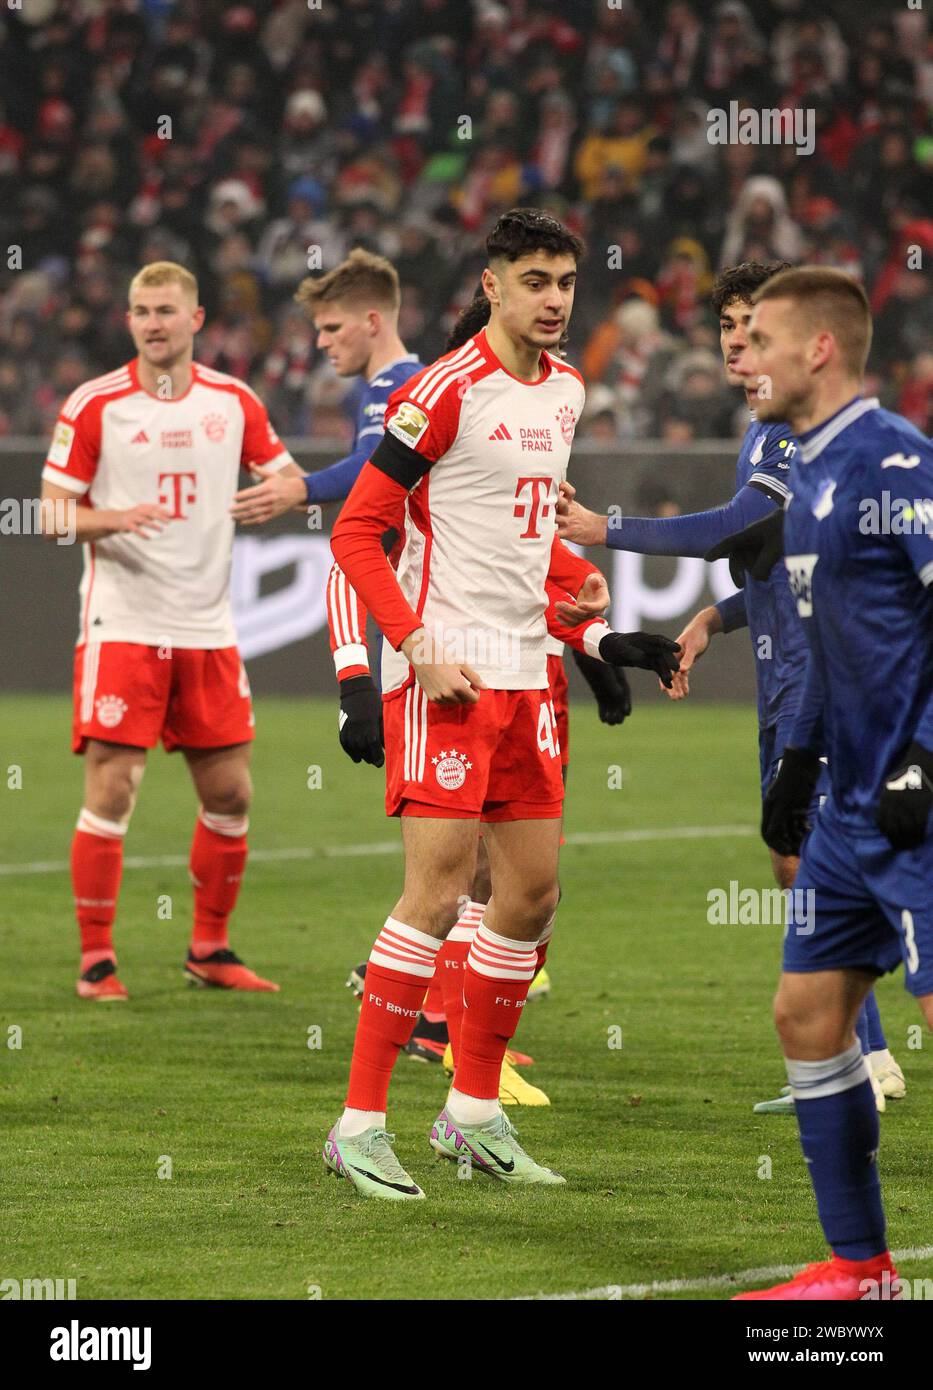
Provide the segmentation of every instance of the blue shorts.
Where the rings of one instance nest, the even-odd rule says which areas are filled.
[[[792,892],[792,904],[784,945],[784,971],[796,973],[852,968],[878,975],[894,970],[903,959],[906,989],[917,997],[933,993],[933,837],[916,850],[897,852],[875,828],[843,826],[829,800],[802,847],[801,864]]]
[[[762,799],[778,773],[784,749],[790,738],[791,731],[796,715],[759,729],[759,751]],[[816,814],[829,795],[830,785],[828,768],[824,761],[810,808],[810,822],[815,822]]]

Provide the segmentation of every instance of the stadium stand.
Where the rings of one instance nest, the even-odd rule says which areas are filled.
[[[78,383],[128,358],[121,295],[138,263],[167,257],[190,265],[201,281],[209,320],[197,347],[200,361],[251,381],[285,435],[346,440],[351,401],[313,347],[312,330],[290,298],[308,267],[326,269],[357,244],[390,256],[403,282],[402,338],[425,361],[437,355],[480,270],[482,234],[499,211],[519,201],[547,206],[585,237],[591,248],[572,325],[571,352],[586,374],[591,395],[582,433],[603,440],[729,438],[742,427],[721,382],[706,294],[717,269],[736,260],[784,258],[846,268],[865,278],[877,324],[869,387],[929,434],[933,429],[933,42],[926,11],[876,5],[869,14],[843,0],[724,0],[720,3],[560,0],[342,0],[313,8],[304,0],[242,4],[35,0],[6,14],[0,44],[0,435],[46,434],[63,397]],[[816,148],[805,158],[791,145],[711,144],[707,117],[728,97],[757,109],[796,106],[813,112]],[[919,248],[925,269],[905,268],[909,248]]]

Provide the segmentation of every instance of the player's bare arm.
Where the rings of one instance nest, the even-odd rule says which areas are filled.
[[[684,699],[689,693],[689,673],[695,663],[706,651],[713,636],[723,632],[723,621],[719,610],[714,604],[698,612],[678,637],[677,642],[681,649],[680,658],[680,670],[674,677],[671,687],[665,691],[672,700]]]
[[[80,543],[97,541],[121,533],[131,533],[146,540],[160,533],[172,518],[166,509],[156,504],[143,502],[124,510],[97,510],[78,501],[72,491],[44,480],[41,493],[42,532],[45,539],[55,539],[66,532],[59,521],[64,513],[68,518],[67,533]]]
[[[277,470],[253,464],[249,470],[258,481],[235,493],[230,513],[236,521],[243,525],[255,525],[265,523],[290,510],[297,508],[303,510],[307,508],[306,492],[303,472],[293,460]]]
[[[439,660],[435,644],[424,628],[419,628],[403,640],[400,648],[411,664],[418,682],[429,700],[443,705],[474,704],[479,700],[479,692],[487,688],[485,683],[470,666],[464,663],[452,663]]]
[[[570,626],[583,622],[588,618],[599,617],[606,611],[610,603],[610,596],[607,581],[601,573],[594,573],[587,577],[574,602],[561,600],[556,603],[555,610],[559,618]]]
[[[568,481],[560,484],[559,496],[556,508],[558,534],[562,540],[583,545],[605,544],[608,530],[608,517],[591,511],[575,501],[575,489]]]

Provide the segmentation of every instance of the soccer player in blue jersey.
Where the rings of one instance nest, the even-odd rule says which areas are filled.
[[[770,565],[781,544],[767,544],[768,533],[783,534],[784,559],[810,648],[805,688],[778,776],[766,795],[761,830],[768,846],[782,854],[802,853],[796,888],[809,908],[789,921],[775,1011],[804,1150],[831,1258],[809,1266],[788,1283],[738,1296],[745,1299],[846,1301],[898,1297],[901,1289],[887,1246],[878,1170],[879,1125],[867,1064],[853,1029],[858,1010],[874,979],[904,961],[905,983],[933,1027],[933,524],[933,446],[912,424],[861,394],[872,329],[868,301],[858,281],[838,270],[806,267],[777,274],[756,293],[748,346],[735,368],[756,389],[759,420],[788,420],[799,445],[790,473],[789,507],[753,527],[764,547],[755,562],[750,535],[736,538],[732,552],[760,573]],[[809,835],[804,838],[823,753],[827,756],[831,791]]]
[[[398,273],[387,259],[358,248],[330,272],[303,280],[294,297],[314,322],[319,350],[326,353],[338,376],[363,378],[357,406],[353,449],[346,457],[321,470],[290,479],[285,487],[270,470],[257,468],[252,471],[262,481],[235,494],[233,516],[244,525],[264,523],[289,510],[345,500],[384,431],[384,415],[390,395],[423,367],[416,355],[408,352],[397,331],[401,296]],[[365,662],[356,668],[338,669],[341,709],[340,742],[351,757],[382,765],[382,712],[379,692]],[[329,594],[339,583],[343,608],[354,606],[355,597],[336,565],[328,585]]]
[[[263,481],[236,494],[233,515],[243,524],[263,523],[293,508],[344,500],[384,431],[383,420],[389,395],[423,367],[417,356],[407,351],[398,334],[400,287],[396,269],[385,259],[357,247],[336,267],[322,276],[305,278],[294,297],[314,321],[318,348],[327,355],[339,377],[363,377],[364,383],[357,406],[353,449],[345,458],[315,473],[290,478],[287,487],[269,470],[259,468],[252,470]]]
[[[262,481],[236,494],[233,516],[244,525],[264,523],[289,510],[345,500],[384,432],[384,415],[390,395],[423,367],[417,356],[408,352],[398,333],[400,286],[397,272],[388,260],[358,248],[331,272],[304,280],[294,297],[314,321],[318,349],[326,354],[338,376],[363,379],[356,406],[356,424],[352,451],[344,458],[321,470],[290,479],[290,486],[282,487],[272,470],[257,468],[252,471]],[[365,615],[357,667],[338,667],[341,745],[353,760],[383,765],[382,698],[369,669],[365,651]],[[407,1048],[416,1056],[441,1059],[447,1039],[446,1026],[434,1025],[422,1015]],[[342,612],[355,612],[358,600],[336,564],[328,582],[329,611],[337,588]],[[348,984],[360,993],[365,965],[352,970]]]
[[[721,348],[728,385],[744,388],[750,417],[736,465],[736,493],[726,505],[699,513],[664,518],[601,517],[572,501],[559,524],[564,539],[640,553],[699,557],[736,531],[782,508],[788,497],[787,478],[798,447],[787,423],[762,420],[756,412],[756,385],[736,373],[736,364],[747,347],[753,295],[772,276],[789,265],[746,262],[722,271],[710,297],[719,321]],[[756,660],[761,785],[763,797],[775,776],[799,705],[807,657],[806,641],[783,564],[777,563],[761,581],[747,577],[744,589],[697,614],[678,639],[684,653],[669,695],[682,699],[689,691],[689,672],[715,635],[747,626]],[[883,1111],[886,1094],[901,1097],[906,1093],[903,1075],[887,1048],[874,995],[870,993],[858,1018],[858,1031],[865,1052],[871,1057],[876,1103]],[[799,863],[798,856],[771,851],[776,883],[785,891],[794,885]],[[781,1097],[757,1104],[758,1113],[795,1113],[789,1086]],[[829,785],[822,781],[814,790],[815,808]]]

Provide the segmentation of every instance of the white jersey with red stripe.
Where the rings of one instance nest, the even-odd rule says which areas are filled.
[[[124,532],[84,545],[79,642],[117,641],[205,649],[228,647],[237,643],[228,593],[234,525],[230,510],[241,467],[254,462],[278,470],[291,458],[273,430],[264,405],[244,382],[193,362],[189,390],[172,400],[155,396],[141,386],[135,360],[116,370],[76,388],[61,410],[42,476],[98,510],[126,510],[144,502],[161,505],[173,519],[147,538]]]
[[[404,596],[451,658],[465,660],[492,689],[542,689],[547,687],[545,585],[556,528],[555,506],[560,482],[565,479],[575,427],[586,397],[582,377],[571,365],[547,352],[541,352],[541,376],[532,384],[513,376],[496,358],[483,331],[415,376],[391,396],[386,414],[386,431],[424,457],[428,467],[406,500],[404,538],[396,575]],[[411,668],[405,656],[386,642],[382,659],[383,690],[389,693],[411,678]]]

